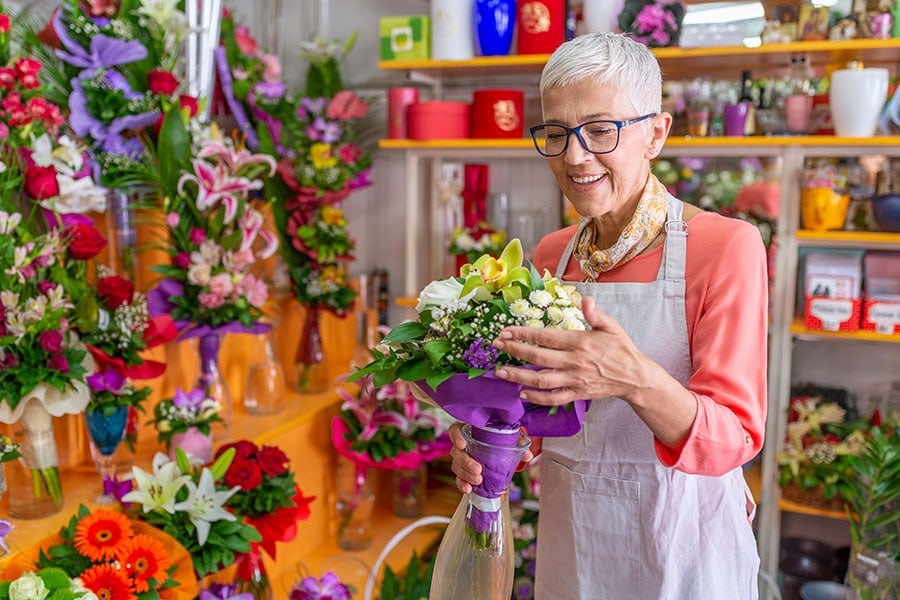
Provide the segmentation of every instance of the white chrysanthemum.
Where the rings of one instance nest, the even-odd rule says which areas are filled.
[[[524,325],[530,327],[543,328],[544,324],[542,320],[538,319],[529,319]]]
[[[545,290],[533,290],[529,295],[529,300],[535,305],[543,308],[549,306],[553,299],[552,295]]]
[[[560,325],[560,329],[571,331],[582,331],[586,330],[586,325],[579,319],[565,318]]]
[[[527,315],[530,319],[542,320],[544,314],[544,310],[535,306],[531,306],[528,310]]]
[[[562,316],[560,320],[573,319],[583,321],[583,314],[581,310],[576,307],[573,306],[562,309]]]
[[[527,316],[530,306],[527,300],[519,298],[521,299],[514,300],[510,305],[510,312],[513,316],[518,317],[523,317]]]
[[[562,321],[564,316],[563,310],[556,306],[550,306],[547,310],[547,316],[551,323],[558,323]]]

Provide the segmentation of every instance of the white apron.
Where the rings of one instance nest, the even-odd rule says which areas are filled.
[[[748,513],[750,493],[739,467],[721,477],[690,475],[661,465],[655,453],[652,433],[624,400],[612,398],[594,400],[586,415],[583,431],[569,438],[544,438],[541,462],[541,486],[535,597],[539,600],[747,600],[757,599],[758,555]],[[687,224],[681,221],[682,204],[670,195],[663,260],[656,281],[645,283],[575,283],[582,295],[593,297],[599,307],[621,324],[638,348],[685,385],[692,370],[685,312],[685,269]],[[573,248],[573,237],[560,259],[556,274],[561,280]]]

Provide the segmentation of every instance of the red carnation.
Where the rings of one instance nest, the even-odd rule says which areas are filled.
[[[61,373],[68,373],[70,369],[70,366],[66,357],[62,354],[55,354],[48,359],[47,364],[50,368]]]
[[[288,458],[283,451],[276,447],[270,446],[264,446],[257,457],[258,465],[267,476],[274,477],[283,474],[288,470],[286,465]]]
[[[44,331],[39,334],[38,339],[40,345],[43,350],[48,353],[55,353],[60,351],[62,347],[62,343],[63,339],[62,334],[58,331],[52,330],[54,331]]]
[[[131,302],[134,294],[134,285],[127,279],[118,275],[112,275],[98,279],[97,286],[98,292],[104,300],[107,307],[113,310],[124,304]]]
[[[151,91],[156,94],[168,95],[173,93],[177,89],[179,82],[172,72],[157,70],[151,70],[148,75],[148,84]]]
[[[33,165],[26,168],[24,186],[27,194],[30,198],[37,200],[42,200],[54,197],[59,194],[59,185],[56,177],[57,173],[53,165],[44,167]]]
[[[258,487],[262,482],[262,473],[256,463],[251,460],[234,460],[223,478],[225,483],[229,487],[240,486],[242,490],[249,491]]]
[[[71,240],[68,249],[70,256],[77,260],[87,260],[97,255],[106,245],[107,241],[93,225],[81,222],[77,222],[67,229],[67,233]]]
[[[15,68],[17,76],[23,87],[27,89],[34,89],[40,86],[40,82],[38,76],[43,64],[36,60],[29,58],[21,58],[15,64]]]
[[[4,88],[10,90],[15,89],[17,81],[15,71],[9,67],[0,67],[0,88]]]

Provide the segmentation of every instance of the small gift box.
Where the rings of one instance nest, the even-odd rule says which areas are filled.
[[[564,41],[566,33],[566,0],[533,0],[519,3],[517,18],[517,54],[521,55],[530,54],[550,54]]]
[[[470,105],[464,102],[442,101],[429,101],[411,104],[407,107],[407,134],[410,139],[426,140],[431,139],[455,139],[468,138],[470,133]]]
[[[473,92],[471,134],[472,138],[521,138],[523,134],[523,116],[524,94],[522,90],[510,89],[486,89]]]
[[[807,328],[834,331],[858,331],[860,324],[861,305],[862,269],[861,254],[857,252],[825,253],[812,252],[806,256],[805,279],[804,321]]]
[[[383,17],[379,19],[380,45],[380,60],[427,60],[430,56],[430,18],[425,15],[414,15],[412,16],[397,16]]]
[[[900,253],[892,252],[868,252],[864,258],[865,270],[865,298],[863,303],[862,320],[862,329],[887,334],[900,334]]]

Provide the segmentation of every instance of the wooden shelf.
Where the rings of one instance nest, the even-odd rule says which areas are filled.
[[[811,246],[820,245],[865,248],[886,246],[900,248],[900,233],[877,231],[816,231],[799,229],[794,233],[799,245],[804,246]]]
[[[825,339],[848,340],[900,344],[900,335],[887,334],[883,334],[872,331],[861,330],[853,331],[827,331],[807,328],[804,324],[802,318],[796,318],[793,322],[790,328],[791,334],[795,337],[813,339]]]
[[[779,508],[783,511],[819,517],[842,520],[846,520],[847,516],[843,511],[816,507],[796,502],[782,497],[779,503]]]
[[[880,65],[895,66],[899,63],[900,38],[879,40],[873,39],[808,41],[783,44],[768,44],[753,48],[742,46],[731,46],[688,48],[658,48],[652,50],[660,62],[668,78],[676,74],[721,71],[738,72],[750,65],[759,70],[785,68],[790,65],[790,55],[803,54],[808,55],[812,64],[828,64],[841,66],[849,60],[861,60],[868,66]],[[465,76],[492,70],[497,75],[516,73],[539,73],[550,56],[546,54],[529,55],[486,56],[463,60],[436,60],[378,61],[378,68],[384,70],[400,70],[426,72],[444,76]]]

